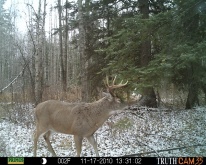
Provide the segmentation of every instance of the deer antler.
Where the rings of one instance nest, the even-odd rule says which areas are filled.
[[[112,89],[114,89],[122,87],[127,85],[128,81],[126,81],[123,85],[122,81],[123,83],[123,79],[119,84],[115,85],[115,81],[117,76],[115,76],[112,82],[112,85],[109,85],[108,75],[107,77],[106,75],[106,87]]]
[[[112,90],[113,89],[120,88],[127,85],[128,81],[123,84],[122,81],[123,83],[123,79],[119,84],[115,85],[116,77],[118,76],[115,76],[113,80],[111,85],[109,85],[109,81],[108,76],[106,76],[106,80],[105,85],[107,88],[109,93],[113,96],[114,96],[114,94]]]

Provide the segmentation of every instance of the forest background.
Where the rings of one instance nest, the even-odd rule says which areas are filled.
[[[138,104],[150,107],[158,107],[162,105],[183,107],[187,109],[206,104],[206,7],[206,0],[188,0],[186,1],[178,0],[87,0],[69,1],[71,0],[57,0],[48,5],[47,0],[29,1],[24,1],[25,11],[25,27],[19,27],[19,13],[14,5],[7,9],[4,8],[5,0],[0,0],[0,102],[23,103],[31,102],[35,104],[50,99],[58,99],[73,102],[81,101],[90,102],[99,98],[99,94],[104,88],[104,81],[106,74],[113,78],[116,74],[118,80],[128,80],[129,84],[123,90],[116,92],[121,99],[130,101],[131,94],[141,94],[142,98]]]

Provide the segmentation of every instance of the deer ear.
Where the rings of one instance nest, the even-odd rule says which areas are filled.
[[[112,101],[113,98],[111,94],[109,93],[102,92],[102,96],[105,97],[110,101]]]

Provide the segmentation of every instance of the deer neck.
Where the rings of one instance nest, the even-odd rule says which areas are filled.
[[[97,108],[96,109],[97,116],[96,117],[100,119],[97,119],[101,121],[102,120],[106,121],[104,120],[106,120],[111,116],[111,112],[114,111],[116,111],[114,104],[114,102],[110,102],[105,98],[104,98],[101,100],[100,101]]]
[[[90,121],[95,125],[99,125],[103,124],[105,120],[107,120],[110,115],[111,108],[110,110],[111,103],[107,101],[106,97],[101,99],[95,102],[90,104],[91,105],[90,110],[91,111],[93,112],[91,113],[92,112],[89,113],[93,115],[89,115],[86,117],[90,118]],[[86,111],[85,113],[87,113]]]

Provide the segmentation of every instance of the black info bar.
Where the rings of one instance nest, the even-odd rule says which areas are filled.
[[[4,157],[0,158],[0,165],[7,165],[11,164],[16,165],[22,164],[29,165],[63,165],[72,164],[77,165],[75,164],[82,165],[104,165],[109,164],[114,165],[112,164],[119,165],[124,165],[122,164],[131,165],[182,165],[206,165],[206,157]]]

